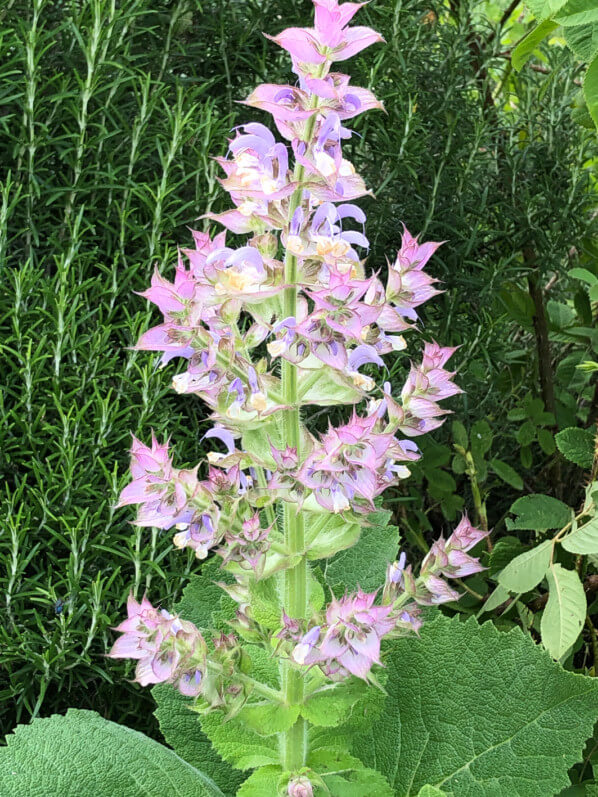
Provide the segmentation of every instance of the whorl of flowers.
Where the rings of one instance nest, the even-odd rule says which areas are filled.
[[[128,618],[115,629],[122,634],[115,642],[109,655],[113,658],[137,659],[135,680],[143,686],[165,682],[174,683],[183,695],[194,697],[199,694],[206,667],[206,644],[199,630],[191,623],[170,615],[167,611],[155,609],[144,595],[140,604],[130,595],[127,604]]]
[[[178,393],[194,393],[209,406],[215,426],[204,436],[219,448],[209,453],[207,470],[174,468],[166,442],[146,446],[134,438],[131,453],[132,482],[122,491],[120,505],[138,503],[137,524],[173,531],[174,546],[191,548],[201,560],[214,550],[228,575],[221,585],[238,606],[231,624],[243,638],[272,650],[272,640],[255,618],[252,596],[255,582],[279,573],[284,581],[285,604],[275,645],[284,674],[286,704],[303,699],[306,671],[317,667],[330,681],[373,680],[372,667],[383,664],[383,638],[417,632],[422,622],[420,606],[455,600],[458,594],[445,579],[466,576],[482,568],[468,552],[485,535],[464,518],[448,539],[435,542],[416,575],[402,556],[388,567],[387,579],[378,591],[338,595],[319,613],[307,601],[310,566],[306,558],[315,540],[307,534],[327,513],[341,515],[348,530],[358,525],[368,534],[367,516],[384,490],[409,476],[409,463],[420,458],[416,437],[440,426],[447,412],[439,403],[460,391],[446,365],[455,350],[426,342],[420,363],[412,363],[402,389],[393,397],[390,383],[376,378],[387,355],[397,356],[417,330],[418,308],[437,293],[436,280],[423,270],[440,243],[421,243],[405,229],[399,250],[391,255],[386,276],[365,274],[365,214],[355,201],[369,192],[342,149],[353,133],[347,124],[365,110],[383,108],[369,90],[352,86],[348,76],[331,69],[382,38],[370,28],[348,25],[362,4],[315,0],[314,28],[288,28],[270,39],[290,54],[296,80],[290,85],[260,85],[245,102],[271,115],[282,142],[263,123],[241,123],[230,138],[227,156],[218,160],[233,208],[207,217],[226,229],[214,236],[193,231],[194,248],[180,250],[172,282],[156,271],[144,296],[159,307],[164,321],[141,336],[136,348],[160,352],[163,365],[176,357],[181,366],[172,383]],[[195,626],[130,598],[128,617],[110,655],[138,659],[136,678],[142,684],[172,681],[184,694],[199,694],[214,706],[246,699],[237,642],[224,636],[209,649]],[[322,435],[309,432],[300,415],[303,406],[351,405],[345,424],[331,425]],[[312,795],[311,781],[301,770],[306,758],[298,754],[287,794]],[[328,557],[356,541],[339,535],[319,555]],[[250,235],[243,246],[228,246],[225,231]]]

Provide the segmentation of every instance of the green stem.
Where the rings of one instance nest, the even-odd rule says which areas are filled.
[[[298,379],[297,366],[283,358],[282,363],[282,390],[284,404],[290,408],[284,411],[283,426],[285,444],[297,450],[298,461],[301,462],[301,423],[298,396]],[[291,618],[299,619],[306,618],[308,611],[308,580],[309,574],[307,560],[304,554],[296,565],[284,571],[284,609]],[[293,771],[305,766],[307,755],[307,723],[300,717],[291,728],[280,736],[281,762],[284,770]],[[283,523],[285,544],[289,554],[303,553],[305,548],[305,533],[303,516],[294,504],[284,502]],[[284,317],[297,317],[298,284],[297,257],[287,250],[284,263],[284,275],[286,287],[284,291]],[[282,687],[286,705],[298,705],[304,702],[304,678],[302,672],[287,661],[282,663]],[[290,199],[288,214],[289,222],[302,201],[304,168],[296,163],[292,180],[299,184]],[[305,138],[308,143],[314,133],[315,115],[307,121]]]

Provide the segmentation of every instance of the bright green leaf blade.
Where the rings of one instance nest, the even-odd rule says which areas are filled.
[[[501,460],[495,458],[491,460],[490,465],[495,474],[501,479],[515,489],[519,490],[523,489],[523,481],[520,475],[509,465]]]
[[[466,450],[469,448],[469,444],[468,435],[465,426],[459,421],[454,421],[452,424],[452,434],[454,442],[461,447]]]
[[[555,452],[556,448],[554,435],[549,429],[538,429],[537,436],[539,444],[543,452],[549,456]]]
[[[541,635],[543,644],[554,659],[560,659],[576,641],[583,627],[587,609],[587,604],[583,586],[576,571],[563,568],[560,564],[552,564],[547,573],[547,578],[549,589],[549,598],[541,620]]]
[[[571,27],[591,24],[598,21],[598,6],[591,0],[568,0],[554,16],[554,21],[560,25],[567,27]]]
[[[434,786],[428,784],[423,786],[418,793],[418,797],[446,797],[446,793],[442,791]]]
[[[333,588],[353,590],[359,586],[366,591],[375,589],[384,583],[387,565],[396,559],[399,545],[399,533],[396,527],[387,525],[391,513],[381,511],[369,516],[368,521],[375,525],[362,528],[359,542],[351,548],[340,552],[326,563],[325,572],[326,581]]]
[[[558,25],[551,20],[547,20],[537,25],[515,48],[512,53],[511,60],[513,67],[516,71],[520,71],[523,66],[539,45]]]
[[[584,468],[589,468],[592,466],[594,454],[594,434],[591,430],[576,428],[568,428],[557,433],[556,438],[557,447],[562,454],[570,461]]]
[[[489,574],[491,578],[495,578],[515,557],[524,552],[528,548],[516,537],[508,535],[499,539],[494,545],[489,557],[488,566],[489,564]]]
[[[532,589],[543,579],[550,564],[552,541],[548,539],[539,545],[521,554],[511,561],[498,576],[498,582],[503,588],[516,593],[523,593]]]
[[[550,529],[561,528],[569,522],[571,515],[571,511],[567,505],[557,499],[544,495],[532,494],[517,499],[509,510],[518,517],[514,520],[507,520],[507,528],[516,529],[543,531]]]
[[[579,554],[598,554],[598,517],[595,517],[587,523],[579,527],[574,531],[562,539],[561,543],[564,549],[572,553]]]
[[[222,758],[230,763],[237,769],[250,769],[279,762],[279,752],[277,740],[274,736],[262,737],[234,718],[224,722],[221,713],[210,713],[201,718],[202,728]]]
[[[278,785],[281,775],[281,770],[279,766],[264,766],[252,773],[242,785],[237,793],[237,797],[275,797],[278,792]]]
[[[353,750],[366,764],[386,774],[398,797],[414,796],[428,783],[456,797],[548,797],[569,784],[568,769],[582,757],[585,740],[591,735],[598,713],[598,681],[566,672],[517,627],[508,633],[499,632],[491,622],[480,626],[475,621],[441,616],[423,626],[420,639],[406,638],[396,640],[386,661],[389,678],[385,685],[388,695],[384,710],[370,732],[360,737]]]
[[[596,56],[589,66],[584,79],[583,88],[584,94],[589,112],[596,126],[598,127],[598,56]]]
[[[173,797],[222,797],[223,793],[209,778],[166,747],[136,731],[106,720],[94,712],[70,709],[65,716],[54,715],[46,719],[37,719],[27,726],[20,726],[7,738],[8,746],[0,750],[0,793],[6,797],[21,795],[29,796],[60,795],[64,797],[80,797],[84,795],[109,795],[113,797],[135,797],[167,794]]]

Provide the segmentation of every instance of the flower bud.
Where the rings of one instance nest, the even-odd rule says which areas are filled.
[[[291,781],[289,781],[287,793],[288,797],[313,797],[313,789],[311,781],[305,776],[294,777]]]

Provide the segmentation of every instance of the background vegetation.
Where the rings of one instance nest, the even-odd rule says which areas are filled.
[[[103,659],[130,587],[170,606],[195,563],[172,551],[169,535],[132,528],[130,512],[113,508],[126,475],[129,435],[172,435],[180,462],[198,462],[207,421],[198,404],[170,393],[168,373],[158,371],[154,357],[127,349],[152,319],[144,301],[132,293],[146,288],[154,262],[166,273],[199,214],[221,206],[212,156],[224,153],[231,128],[252,115],[236,104],[260,80],[284,80],[283,60],[260,32],[307,20],[308,0],[140,0],[65,2],[10,0],[0,11],[0,318],[2,357],[0,448],[0,589],[3,601],[0,634],[0,722],[5,733],[17,722],[74,706],[94,708],[107,717],[147,731],[149,693],[126,683],[124,665]],[[427,238],[446,241],[431,265],[446,291],[424,317],[426,336],[461,348],[455,359],[466,394],[452,402],[462,426],[447,424],[428,445],[413,480],[390,500],[411,552],[424,549],[465,506],[495,527],[494,540],[505,535],[505,516],[515,497],[545,492],[575,505],[583,495],[584,470],[560,457],[553,434],[565,426],[591,427],[598,413],[598,392],[591,367],[577,367],[594,358],[598,344],[592,278],[598,274],[594,241],[596,136],[574,119],[580,72],[569,51],[554,44],[518,75],[509,66],[509,50],[528,28],[521,6],[436,0],[375,0],[363,13],[388,42],[353,67],[354,83],[371,87],[386,104],[388,115],[370,113],[361,121],[348,153],[377,196],[369,212],[370,264],[382,269],[399,244],[403,222]],[[591,621],[571,665],[593,665]],[[459,610],[478,609],[487,587],[481,580],[478,590]],[[522,549],[533,536],[509,532]],[[402,364],[389,375],[400,386]],[[525,622],[517,615],[501,625]]]

